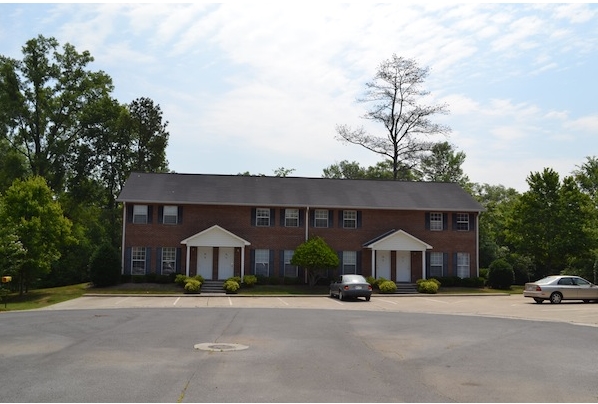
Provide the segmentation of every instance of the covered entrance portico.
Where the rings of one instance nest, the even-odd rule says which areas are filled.
[[[397,282],[415,282],[412,278],[412,265],[411,258],[412,252],[421,252],[421,259],[422,277],[424,280],[427,276],[425,269],[426,267],[426,250],[433,248],[430,245],[409,234],[402,230],[394,230],[394,229],[364,244],[364,248],[368,248],[372,250],[372,277],[377,278],[393,279]],[[392,253],[394,252],[395,263],[394,268],[395,272],[393,277],[392,270]]]
[[[186,275],[190,277],[191,253],[191,249],[196,249],[196,261],[197,265],[196,274],[201,275],[205,280],[220,279],[227,279],[234,276],[235,261],[236,257],[235,251],[240,248],[240,275],[242,279],[244,275],[245,257],[245,249],[250,243],[242,238],[217,225],[213,226],[180,242],[186,246]],[[214,255],[217,250],[217,256]]]

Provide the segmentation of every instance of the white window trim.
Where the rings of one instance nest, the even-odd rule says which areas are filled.
[[[443,221],[443,214],[440,212],[431,212],[430,215],[430,222],[429,226],[431,231],[440,231],[444,230]]]
[[[163,218],[162,223],[165,224],[177,224],[178,222],[178,206],[168,205],[167,205],[163,207]],[[167,218],[171,218],[169,219],[167,221]]]
[[[161,268],[161,273],[165,275],[176,272],[176,247],[162,247]],[[165,273],[165,266],[170,262],[172,270]],[[167,255],[172,255],[168,258]]]
[[[255,256],[254,271],[255,275],[264,276],[268,277],[270,274],[269,262],[270,254],[270,250],[266,249],[255,249]],[[259,265],[263,266],[258,270]]]
[[[429,277],[435,277],[437,276],[442,277],[444,273],[444,254],[441,252],[431,252],[430,255],[430,272]],[[434,267],[434,269],[439,268],[439,270],[440,274],[435,274],[433,270]]]
[[[357,274],[357,251],[343,251],[342,258],[343,256],[342,269],[342,274]],[[347,269],[351,269],[351,271],[347,271]]]
[[[146,275],[146,247],[132,247],[131,252],[131,275]],[[135,268],[142,268],[142,271],[139,271]],[[135,265],[136,262],[139,265]]]
[[[343,228],[348,229],[356,229],[357,227],[357,211],[355,210],[344,210],[343,213]]]
[[[285,227],[299,227],[299,209],[285,209]]]
[[[257,208],[256,211],[256,221],[255,225],[259,227],[269,227],[271,218],[270,215],[270,209],[268,208]]]
[[[457,253],[457,276],[461,278],[469,278],[470,276],[470,254],[468,253]]]
[[[457,213],[457,217],[456,222],[458,232],[459,231],[469,231],[470,227],[469,226],[469,214],[467,213]]]
[[[294,254],[294,250],[284,250],[284,267],[283,269],[284,273],[284,277],[290,277],[294,278],[298,277],[298,268],[296,265],[292,265],[291,262],[292,258]],[[287,270],[292,271],[292,274],[287,274]]]
[[[314,227],[317,228],[328,228],[329,226],[329,214],[328,210],[324,209],[315,209],[314,214]],[[324,223],[326,224],[324,225],[319,225],[319,222]]]
[[[133,205],[133,215],[132,222],[135,224],[147,224],[148,222],[148,205]]]

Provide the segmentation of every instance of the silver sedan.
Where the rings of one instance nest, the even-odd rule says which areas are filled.
[[[577,276],[556,275],[546,277],[535,282],[526,283],[523,295],[534,299],[537,303],[541,303],[545,300],[549,300],[553,304],[561,303],[562,300],[581,300],[587,303],[593,300],[598,300],[598,286],[593,284],[585,279]]]
[[[341,275],[330,284],[330,297],[338,296],[339,300],[343,300],[346,298],[351,298],[364,297],[366,301],[370,300],[372,292],[372,287],[362,275],[349,274],[347,275]]]

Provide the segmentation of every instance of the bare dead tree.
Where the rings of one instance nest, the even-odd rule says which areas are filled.
[[[373,81],[366,83],[366,90],[364,96],[356,101],[369,104],[369,108],[363,118],[382,123],[387,131],[384,135],[375,135],[368,133],[364,127],[352,128],[347,125],[336,125],[337,139],[344,142],[359,145],[373,152],[386,157],[392,161],[393,179],[409,178],[409,171],[418,164],[423,154],[431,150],[435,142],[428,140],[429,136],[450,133],[450,127],[432,122],[431,118],[437,114],[448,114],[447,104],[426,105],[420,104],[421,99],[430,93],[421,87],[429,73],[429,69],[420,67],[415,60],[402,58],[393,53],[392,58],[384,61],[379,65]]]

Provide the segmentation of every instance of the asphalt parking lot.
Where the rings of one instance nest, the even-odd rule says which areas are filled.
[[[518,295],[419,295],[373,295],[371,301],[367,302],[362,299],[350,301],[341,301],[325,296],[253,296],[231,295],[185,295],[169,296],[127,295],[87,295],[83,297],[51,306],[42,310],[112,309],[125,308],[190,308],[207,307],[316,309],[349,310],[462,315],[563,322],[582,325],[598,326],[598,303],[584,303],[576,301],[569,301],[558,304],[543,303],[538,305],[531,299]]]

